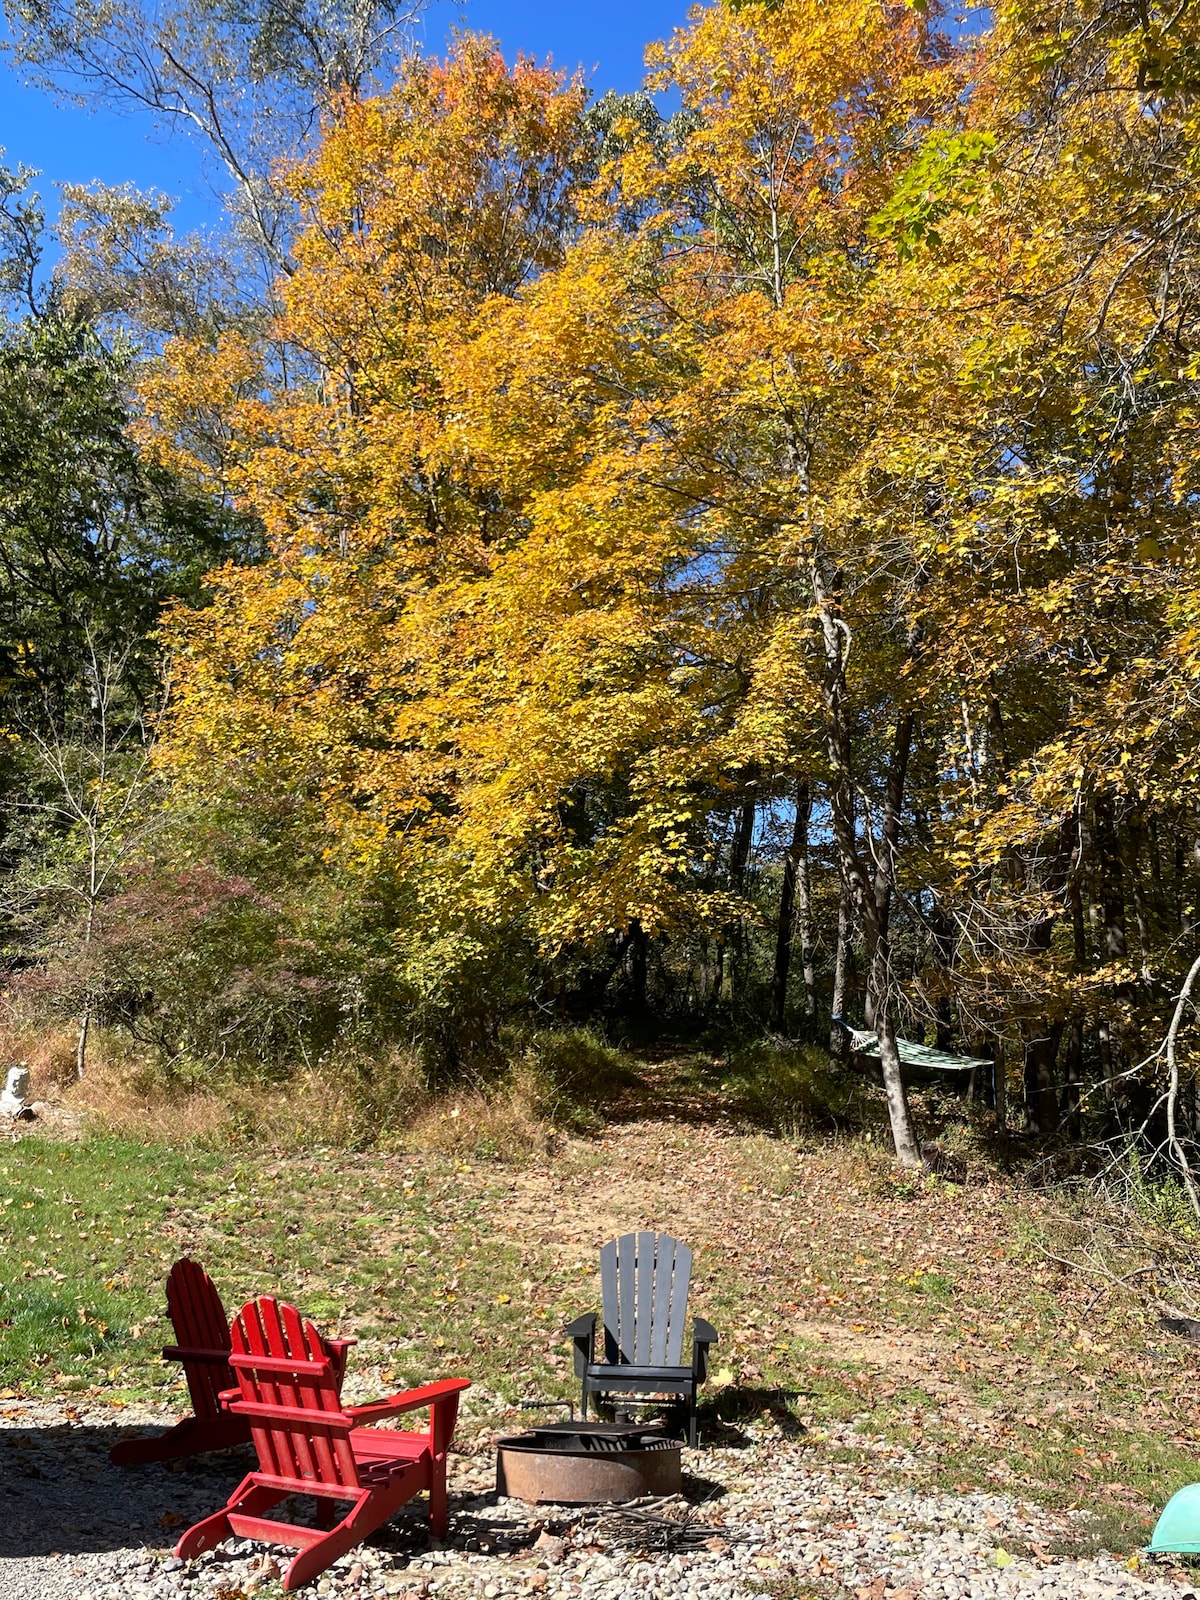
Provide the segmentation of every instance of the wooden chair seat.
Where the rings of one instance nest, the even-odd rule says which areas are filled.
[[[695,1377],[692,1367],[646,1366],[623,1363],[616,1364],[602,1363],[592,1363],[585,1369],[588,1377],[597,1380],[593,1387],[597,1387],[601,1384],[617,1386],[624,1382],[643,1381],[651,1380],[665,1384],[691,1384]]]
[[[390,1431],[361,1428],[350,1433],[350,1443],[358,1468],[359,1478],[364,1484],[385,1478],[405,1464],[424,1463],[430,1455],[429,1442],[426,1436],[404,1431]]]

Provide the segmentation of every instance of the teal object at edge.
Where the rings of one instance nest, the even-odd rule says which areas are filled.
[[[1172,1496],[1158,1519],[1149,1546],[1150,1551],[1200,1553],[1200,1483],[1187,1485]]]

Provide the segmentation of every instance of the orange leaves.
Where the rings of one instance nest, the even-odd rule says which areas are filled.
[[[712,888],[711,811],[750,766],[786,774],[816,762],[823,700],[806,565],[855,518],[845,471],[873,425],[878,333],[858,315],[864,285],[846,253],[895,163],[890,140],[953,87],[922,21],[855,0],[829,13],[797,0],[772,13],[701,12],[662,56],[691,118],[683,142],[632,117],[615,131],[621,151],[593,185],[580,88],[525,60],[507,70],[490,42],[463,38],[446,63],[416,61],[392,94],[345,108],[292,186],[308,220],[275,337],[304,357],[286,384],[200,354],[171,375],[178,414],[212,395],[228,429],[224,484],[261,522],[272,552],[262,569],[222,573],[212,614],[176,622],[180,682],[171,751],[182,769],[256,766],[265,782],[283,774],[318,795],[329,830],[367,859],[421,877],[421,903],[507,908],[548,948],[640,922],[645,931],[728,922],[740,905]]]
[[[264,377],[262,352],[243,334],[229,329],[211,343],[199,338],[169,340],[161,359],[150,363],[138,374],[137,395],[142,410],[135,423],[135,433],[146,452],[170,469],[199,480],[219,495],[227,490],[236,467],[236,420],[238,408],[259,389]]]
[[[507,68],[490,41],[461,39],[447,62],[416,61],[391,94],[345,106],[292,186],[307,222],[269,353],[230,335],[214,350],[177,346],[142,385],[149,426],[255,516],[271,547],[262,568],[219,574],[212,611],[174,624],[180,666],[171,755],[180,768],[297,784],[316,797],[330,843],[366,875],[407,885],[439,964],[471,915],[554,951],[638,924],[648,933],[724,926],[749,912],[715,874],[734,802],[783,807],[803,774],[825,803],[834,784],[852,788],[858,821],[879,811],[881,753],[908,714],[917,730],[902,837],[908,886],[987,931],[955,964],[955,984],[992,986],[1011,951],[1033,985],[1060,957],[1010,932],[1056,914],[1046,866],[1081,795],[1107,787],[1142,802],[1163,774],[1200,670],[1200,621],[1190,530],[1198,460],[1190,351],[1160,348],[1171,275],[1148,255],[1141,195],[1117,186],[1110,146],[1149,175],[1156,122],[1125,103],[1046,105],[1056,136],[1037,142],[1014,97],[1029,63],[969,56],[937,33],[931,13],[869,0],[782,0],[778,6],[705,7],[653,57],[656,84],[677,90],[685,114],[669,126],[636,105],[590,137],[582,88],[524,59]],[[849,744],[830,741],[836,697]],[[1180,795],[1191,781],[1180,758],[1169,780]],[[822,620],[843,653],[831,667]]]
[[[415,58],[401,84],[387,96],[347,106],[313,159],[293,181],[310,221],[299,248],[300,270],[286,288],[290,332],[338,371],[376,363],[420,392],[424,336],[455,338],[453,326],[440,327],[442,318],[463,318],[489,294],[512,294],[537,272],[556,264],[571,215],[575,171],[581,156],[582,89],[523,58],[510,72],[490,41],[467,37],[444,64]]]
[[[797,252],[806,262],[824,250],[857,242],[863,220],[880,200],[910,124],[952,104],[958,89],[956,66],[924,19],[897,8],[856,0],[830,7],[805,0],[788,0],[774,7],[710,7],[650,54],[655,86],[676,88],[698,124],[685,147],[643,186],[670,205],[716,204],[729,220],[728,233],[718,224],[706,244],[719,251],[724,238],[752,249],[758,276],[774,294]]]
[[[167,369],[148,380],[145,398],[152,424],[171,437],[211,411],[222,424],[221,484],[258,520],[270,543],[263,566],[218,574],[213,607],[201,615],[173,618],[177,689],[165,758],[182,776],[214,786],[294,789],[315,799],[335,853],[365,872],[428,873],[472,753],[455,731],[476,710],[490,671],[472,589],[510,535],[516,508],[486,449],[486,415],[474,398],[482,382],[470,343],[481,306],[496,306],[561,257],[582,151],[582,89],[523,59],[510,72],[489,42],[464,38],[445,63],[416,59],[392,94],[343,107],[313,159],[292,180],[307,219],[273,339],[289,361],[245,366],[246,347],[168,351]],[[528,485],[528,469],[518,460],[510,476],[519,495]]]

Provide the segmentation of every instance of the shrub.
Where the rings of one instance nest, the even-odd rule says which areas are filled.
[[[825,1051],[813,1045],[787,1044],[765,1038],[746,1043],[732,1052],[721,1086],[734,1095],[747,1115],[756,1123],[772,1131],[790,1135],[816,1127],[856,1125],[865,1119],[866,1109],[858,1079],[832,1061]]]
[[[611,1098],[622,1089],[634,1087],[641,1081],[627,1056],[585,1027],[566,1029],[541,1030],[528,1035],[524,1042],[523,1058],[544,1077],[554,1090],[578,1103],[591,1104]]]
[[[198,865],[177,870],[148,866],[131,873],[126,889],[99,907],[88,939],[71,923],[59,928],[43,966],[18,974],[10,983],[11,1003],[24,1014],[56,1020],[79,1017],[86,1004],[98,1024],[122,1029],[140,1044],[153,1046],[163,1066],[181,1071],[198,1062],[250,1062],[280,1066],[311,1057],[329,1046],[345,1016],[346,994],[330,952],[298,927],[282,905],[247,882]]]

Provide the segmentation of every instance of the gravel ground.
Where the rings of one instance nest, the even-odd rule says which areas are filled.
[[[796,1600],[829,1596],[857,1600],[1134,1600],[1200,1600],[1184,1573],[1140,1562],[1136,1571],[1110,1556],[1079,1560],[1051,1556],[1048,1547],[1070,1535],[1070,1518],[1000,1496],[931,1494],[887,1487],[909,1462],[903,1454],[846,1428],[831,1442],[866,1453],[844,1469],[815,1465],[813,1451],[767,1427],[751,1426],[740,1446],[687,1454],[687,1498],[657,1509],[710,1524],[702,1549],[683,1555],[644,1555],[614,1527],[613,1514],[524,1505],[489,1493],[494,1466],[485,1438],[452,1460],[452,1533],[445,1547],[430,1542],[416,1511],[405,1512],[361,1550],[341,1560],[310,1592],[358,1600],[387,1595],[410,1600],[489,1600],[522,1595],[592,1600],[748,1600],[767,1591]],[[155,1467],[113,1469],[106,1456],[113,1442],[164,1421],[163,1413],[132,1407],[117,1411],[89,1401],[50,1403],[16,1399],[0,1404],[0,1600],[240,1600],[278,1595],[278,1564],[263,1547],[235,1543],[186,1566],[168,1553],[180,1530],[220,1505],[248,1462],[238,1451]],[[871,1454],[889,1471],[871,1473]]]

